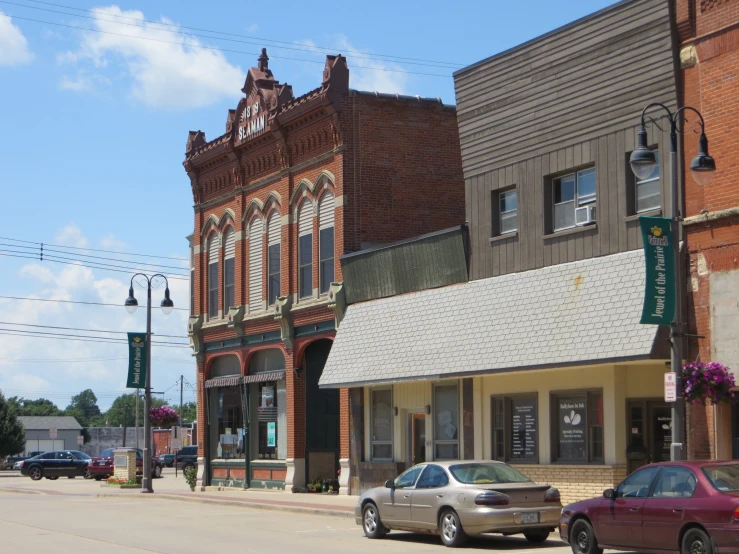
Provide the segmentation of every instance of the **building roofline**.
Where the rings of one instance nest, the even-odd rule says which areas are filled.
[[[594,19],[610,11],[621,8],[624,5],[637,0],[621,0],[613,4],[561,26],[527,41],[519,44],[467,66],[454,72],[453,77],[455,80],[466,73],[485,65],[494,60],[511,54],[517,51],[533,45],[537,43],[583,23],[589,20]]]
[[[364,255],[383,250],[397,247],[403,245],[421,241],[433,237],[448,234],[465,229],[465,225],[458,225],[449,228],[413,237],[406,239],[361,250],[353,252],[347,253],[339,257],[340,260],[343,260]]]
[[[419,95],[405,95],[389,93],[385,93],[374,91],[365,91],[353,89],[350,89],[350,96],[364,96],[403,101],[410,102],[418,102],[438,104],[446,108],[456,109],[456,104],[444,104],[440,97],[423,97]]]

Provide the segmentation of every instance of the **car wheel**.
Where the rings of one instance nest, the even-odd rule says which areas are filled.
[[[451,509],[445,509],[442,514],[439,521],[439,528],[441,539],[444,545],[450,547],[458,547],[463,546],[467,539],[467,535],[463,529],[457,513]]]
[[[43,472],[41,468],[37,466],[32,466],[29,470],[28,474],[31,479],[35,481],[39,480],[43,477]]]
[[[570,544],[574,554],[602,554],[603,549],[599,548],[595,534],[591,524],[583,518],[575,522],[570,531]]]
[[[101,481],[103,478],[103,476],[101,475],[95,475],[94,478],[96,481]]]
[[[75,479],[76,476],[68,476],[68,479]]]
[[[192,464],[187,463],[182,466],[182,471],[183,473],[187,471],[189,468],[194,467]]]
[[[545,542],[548,538],[550,533],[549,529],[534,529],[523,533],[525,538],[532,543],[541,543]]]
[[[46,477],[46,479],[51,480],[57,480],[60,478],[57,476],[49,476],[51,477]]]
[[[83,477],[88,480],[93,478],[91,477],[93,477],[88,468],[85,472]]]
[[[363,529],[366,536],[371,539],[383,538],[388,532],[382,524],[377,506],[373,502],[368,502],[364,507],[362,512],[363,518]]]
[[[712,542],[708,534],[703,530],[698,528],[688,529],[683,538],[682,545],[681,554],[712,554],[713,550]]]
[[[153,478],[160,478],[162,474],[162,467],[160,466],[155,466],[153,473]]]

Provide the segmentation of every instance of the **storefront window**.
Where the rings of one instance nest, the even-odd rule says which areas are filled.
[[[434,460],[454,460],[459,459],[459,399],[458,384],[437,386],[434,389]]]
[[[281,351],[272,349],[256,352],[250,363],[249,375],[245,378],[256,381],[249,384],[248,389],[250,397],[252,438],[251,443],[251,459],[256,460],[284,460],[287,456],[286,384],[284,379],[285,363]],[[276,374],[281,377],[275,380]]]
[[[371,454],[372,460],[385,461],[393,461],[392,430],[393,419],[392,410],[392,389],[388,388],[386,389],[376,389],[371,391]]]
[[[537,396],[515,396],[513,397],[493,397],[492,401],[493,459],[523,463],[538,463],[538,419]]]
[[[604,455],[603,412],[602,393],[598,392],[590,393],[577,393],[558,395],[553,396],[553,435],[552,442],[555,461],[583,463],[592,462],[602,462]]]
[[[216,449],[216,457],[225,459],[238,458],[244,458],[243,427],[243,414],[241,390],[241,386],[230,386],[216,389],[217,433],[218,437]]]

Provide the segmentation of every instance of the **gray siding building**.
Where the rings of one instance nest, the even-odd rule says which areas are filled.
[[[81,435],[82,427],[73,416],[21,416],[17,418],[24,424],[26,440],[25,453],[36,451],[69,450],[81,450],[77,437]],[[56,433],[56,437],[52,439],[53,429]]]

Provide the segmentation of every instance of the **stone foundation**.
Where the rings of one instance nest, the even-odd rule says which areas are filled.
[[[535,482],[550,484],[560,490],[563,505],[592,497],[601,496],[605,489],[614,487],[626,478],[627,474],[626,466],[578,465],[516,465],[513,466]]]

